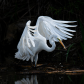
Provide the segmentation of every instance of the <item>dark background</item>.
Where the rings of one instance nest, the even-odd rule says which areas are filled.
[[[50,63],[55,62],[53,63],[59,64],[61,62],[63,64],[69,64],[69,66],[77,66],[81,68],[84,68],[83,66],[84,64],[84,46],[83,37],[84,31],[83,33],[84,27],[83,29],[84,21],[84,13],[83,15],[84,7],[84,0],[48,0],[28,0],[0,0],[0,66],[4,66],[8,65],[10,66],[16,64],[22,63],[25,64],[29,63],[25,61],[21,61],[14,58],[15,51],[16,53],[17,51],[17,45],[18,43],[24,28],[27,21],[30,20],[32,21],[31,25],[35,25],[38,17],[41,16],[49,16],[53,18],[54,19],[59,20],[76,21],[78,22],[74,24],[76,24],[79,25],[75,28],[72,29],[76,30],[76,33],[74,33],[74,37],[71,39],[66,40],[68,41],[63,41],[67,48],[67,50],[66,52],[58,42],[57,45],[56,50],[50,53],[49,53],[45,51],[40,52],[39,55],[39,59],[38,63]],[[81,31],[82,29],[82,33]]]

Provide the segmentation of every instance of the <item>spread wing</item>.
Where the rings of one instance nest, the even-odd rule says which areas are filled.
[[[40,16],[37,21],[36,25],[38,25],[38,29],[39,33],[43,36],[48,40],[49,40],[49,36],[55,34],[53,35],[57,35],[55,36],[58,37],[53,40],[57,42],[59,41],[58,38],[60,38],[62,40],[67,40],[67,38],[72,38],[73,34],[69,33],[72,32],[77,32],[74,30],[69,29],[66,27],[75,27],[78,25],[69,25],[65,23],[73,23],[77,21],[67,21],[55,20],[47,16]]]
[[[15,53],[15,58],[22,59],[23,60],[27,60],[27,62],[30,58],[30,56],[34,56],[33,51],[32,53],[31,47],[35,47],[35,44],[34,39],[35,41],[34,35],[35,37],[34,33],[36,30],[35,31],[36,26],[30,26],[31,21],[29,21],[27,22],[21,37],[17,47],[18,51],[18,52]]]

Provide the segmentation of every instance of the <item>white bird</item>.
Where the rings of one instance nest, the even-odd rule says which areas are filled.
[[[74,30],[72,30],[65,27],[75,27],[78,25],[69,25],[65,23],[73,23],[77,21],[69,21],[55,20],[50,17],[46,16],[41,16],[39,17],[38,18],[35,26],[30,26],[31,21],[30,20],[27,22],[22,35],[19,42],[17,46],[18,52],[15,53],[15,58],[23,60],[29,61],[30,58],[32,63],[34,60],[35,62],[35,66],[36,66],[38,59],[38,53],[43,50],[48,51],[46,52],[51,52],[55,49],[56,45],[55,42],[60,42],[63,46],[66,49],[63,43],[62,44],[62,40],[67,40],[67,38],[72,38],[73,34],[69,33],[72,32],[77,32]],[[49,40],[49,41],[52,46],[53,47],[49,47],[47,44],[47,40]]]

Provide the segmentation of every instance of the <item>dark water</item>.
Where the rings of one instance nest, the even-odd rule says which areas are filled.
[[[0,72],[0,84],[84,84],[84,74],[77,74],[73,75],[59,74],[30,74],[32,75],[24,74],[19,74],[13,70],[11,71],[13,72],[9,71]]]

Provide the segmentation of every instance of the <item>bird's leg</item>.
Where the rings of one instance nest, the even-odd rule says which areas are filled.
[[[33,56],[31,56],[31,65],[33,68]]]
[[[35,67],[36,67],[38,59],[38,54],[36,54],[34,59],[35,63]]]
[[[33,65],[33,62],[31,62],[31,67],[35,67]]]

